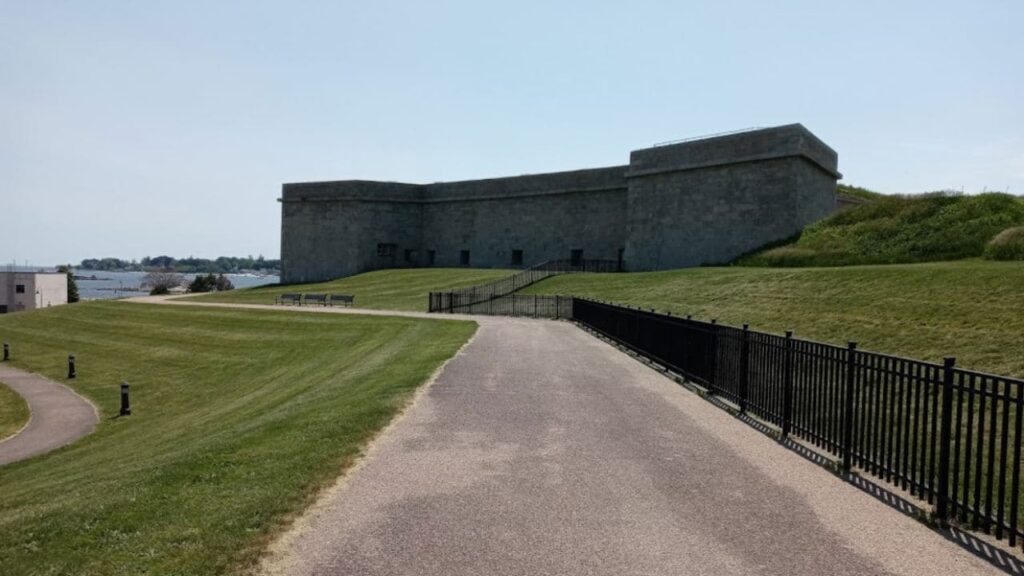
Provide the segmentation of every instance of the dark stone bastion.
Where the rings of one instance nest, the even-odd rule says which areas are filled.
[[[628,271],[657,270],[728,262],[740,255],[792,235],[836,210],[837,154],[799,123],[674,143],[633,151],[628,165],[552,173],[465,181],[416,184],[354,180],[284,184],[282,199],[282,283],[321,281],[377,269],[403,267],[521,267],[554,259],[578,258],[616,260]]]

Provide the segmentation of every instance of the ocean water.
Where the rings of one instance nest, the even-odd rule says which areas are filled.
[[[109,299],[147,295],[148,291],[140,288],[146,273],[142,272],[118,272],[75,269],[76,281],[81,299]],[[272,284],[278,284],[280,280],[278,276],[273,275],[225,274],[236,288],[241,288]],[[189,283],[197,274],[183,274]]]

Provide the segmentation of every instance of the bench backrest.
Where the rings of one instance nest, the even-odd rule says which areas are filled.
[[[337,294],[330,296],[331,301],[351,302],[355,299],[353,295]]]
[[[298,300],[300,299],[302,295],[297,293],[285,293],[280,296],[280,299],[285,300]]]
[[[315,301],[326,301],[327,295],[325,294],[306,294],[305,299],[308,301],[312,300]]]

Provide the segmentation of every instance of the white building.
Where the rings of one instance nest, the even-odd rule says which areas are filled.
[[[66,304],[68,300],[67,277],[65,273],[0,271],[0,314]]]

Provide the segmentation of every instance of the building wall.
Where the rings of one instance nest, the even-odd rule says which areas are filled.
[[[318,281],[355,274],[375,269],[400,266],[401,251],[393,258],[378,256],[377,244],[387,242],[399,245],[397,251],[419,247],[421,222],[420,186],[411,185],[355,181],[285,185],[282,200],[282,281],[289,283]]]
[[[625,211],[625,165],[610,168],[484,180],[425,185],[422,237],[422,252],[434,250],[436,266],[460,266],[461,250],[469,250],[471,267],[512,267],[512,250],[522,250],[523,266],[559,258],[569,258],[573,249],[583,249],[585,258],[616,259],[619,249],[626,245],[621,216]]]
[[[45,307],[67,304],[67,279],[64,273],[10,272],[0,272],[0,306],[6,306],[7,313],[13,312],[31,310],[40,306]],[[19,294],[16,288],[20,285],[24,287],[24,291]]]
[[[726,262],[766,244],[790,236],[836,209],[835,182],[838,177],[836,153],[800,125],[791,125],[633,151],[629,165],[546,174],[418,185],[389,182],[350,181],[285,184],[282,197],[282,282],[290,283],[319,281],[382,268],[417,266],[461,266],[461,252],[468,249],[471,267],[512,267],[512,250],[523,250],[523,265],[570,257],[572,250],[582,250],[585,258],[616,260],[622,254],[629,270],[651,270]]]
[[[35,274],[35,289],[40,292],[41,307],[47,307],[67,304],[68,299],[67,284],[67,278],[66,274],[60,273],[49,274]]]

